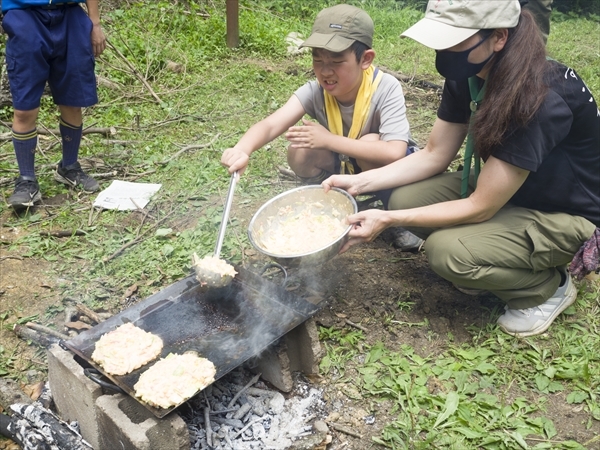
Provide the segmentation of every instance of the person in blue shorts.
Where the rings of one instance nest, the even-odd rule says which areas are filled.
[[[58,164],[54,176],[55,180],[72,187],[79,187],[88,193],[99,190],[99,183],[83,171],[78,161],[78,156],[82,133],[82,108],[97,104],[96,80],[94,72],[95,58],[103,52],[106,46],[106,39],[100,24],[98,0],[0,0],[3,17],[2,27],[8,36],[6,47],[6,62],[14,113],[12,128],[13,143],[20,174],[16,180],[14,192],[9,199],[9,203],[16,211],[32,206],[42,198],[34,167],[37,133],[36,124],[40,107],[40,101],[47,81],[53,98],[60,111],[59,127],[62,140],[62,159]],[[82,7],[81,2],[87,5],[87,15]]]

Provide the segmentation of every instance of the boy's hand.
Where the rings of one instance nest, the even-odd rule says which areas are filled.
[[[249,155],[243,151],[234,147],[235,148],[229,148],[222,153],[221,164],[228,168],[228,172],[231,174],[238,170],[240,176],[243,174],[247,167],[249,160]]]
[[[348,216],[347,220],[349,224],[353,224],[353,226],[349,233],[349,239],[341,249],[340,254],[346,251],[352,246],[364,242],[370,242],[376,238],[379,234],[389,226],[389,220],[387,220],[387,211],[374,209],[370,210],[366,210],[353,215]]]
[[[104,33],[100,25],[93,25],[91,33],[91,41],[94,54],[95,57],[99,57],[102,54],[106,47],[106,38]]]
[[[324,127],[318,123],[303,119],[302,121],[304,125],[290,127],[285,135],[286,139],[291,143],[289,147],[296,148],[325,149],[328,149],[328,141],[331,135],[331,133]]]

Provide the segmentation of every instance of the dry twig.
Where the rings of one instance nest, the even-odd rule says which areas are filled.
[[[56,231],[41,231],[39,232],[40,236],[58,237],[59,238],[65,237],[80,236],[88,234],[85,231],[81,230],[69,231],[71,230],[58,230]]]
[[[33,330],[53,336],[62,339],[69,339],[69,336],[52,329],[42,325],[35,323],[31,322],[27,322],[25,325],[29,328]]]
[[[362,435],[359,434],[343,426],[337,424],[333,422],[326,422],[329,426],[337,431],[341,432],[348,435],[361,439],[362,439]]]
[[[102,320],[98,314],[94,311],[89,308],[85,305],[79,302],[75,302],[75,306],[79,312],[92,320],[97,323],[101,323],[103,321]]]
[[[367,328],[353,322],[347,319],[345,319],[345,323],[349,325],[365,332],[365,333],[369,331]]]
[[[107,38],[106,40],[107,44],[123,61],[130,69],[132,72],[144,85],[157,102],[158,104],[162,104],[162,101],[154,91],[148,82],[140,73],[134,65],[121,53],[119,49],[114,46]]]
[[[202,149],[211,146],[219,138],[220,134],[218,132],[211,141],[205,144],[195,144],[186,146],[181,149],[167,159],[157,163],[161,165],[166,165],[171,161],[187,151],[194,149]]]
[[[138,243],[143,240],[146,235],[150,232],[154,230],[172,214],[176,210],[173,210],[164,217],[158,221],[153,226],[148,229],[143,233],[137,237],[125,244],[111,255],[107,257],[103,258],[102,262],[106,263],[110,261],[116,257],[128,248]]]

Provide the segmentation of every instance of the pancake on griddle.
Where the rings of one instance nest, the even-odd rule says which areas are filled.
[[[136,397],[149,404],[156,407],[167,408],[178,405],[192,397],[197,392],[205,388],[213,382],[216,371],[214,364],[207,359],[199,356],[192,352],[181,354],[171,354],[152,365],[149,369],[142,373],[134,387]]]
[[[115,375],[123,375],[127,374],[151,361],[160,355],[163,347],[163,341],[157,336],[151,333],[145,331],[131,323],[127,323],[120,326],[114,330],[105,334],[96,342],[95,349],[91,356],[92,360],[100,364],[107,373]]]

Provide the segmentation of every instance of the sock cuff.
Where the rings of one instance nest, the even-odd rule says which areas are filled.
[[[84,124],[78,125],[80,126],[75,126],[66,122],[61,116],[59,121],[60,125],[75,130],[81,130],[83,125]]]
[[[27,132],[21,133],[17,132],[12,129],[11,130],[12,134],[12,138],[19,141],[23,141],[28,140],[34,138],[36,138],[38,134],[37,129],[38,128],[36,128],[32,130]]]

